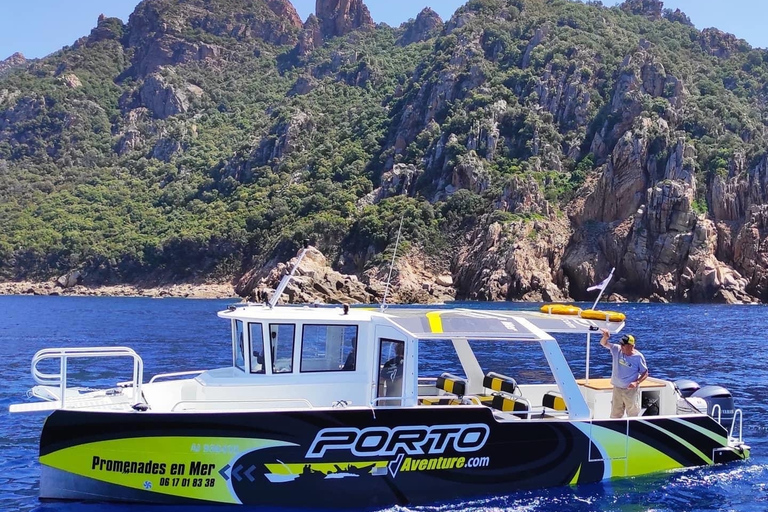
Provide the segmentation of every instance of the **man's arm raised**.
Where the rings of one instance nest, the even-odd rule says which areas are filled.
[[[610,336],[610,334],[608,330],[604,328],[602,330],[601,328],[602,336],[600,342],[601,345],[606,348],[610,348],[609,340]]]

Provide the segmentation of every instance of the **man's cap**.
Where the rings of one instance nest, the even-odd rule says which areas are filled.
[[[634,336],[630,334],[625,334],[621,339],[621,344],[624,345],[628,344],[634,346],[635,344],[635,338]]]

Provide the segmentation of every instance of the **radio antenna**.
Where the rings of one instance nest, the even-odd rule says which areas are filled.
[[[303,249],[289,274],[284,275],[269,302],[270,309],[274,308],[283,292],[303,259],[309,248],[309,240],[303,240]]]
[[[386,302],[391,280],[393,270],[397,251],[401,235],[404,217],[405,211],[402,212],[401,218],[392,259],[390,266],[389,274],[387,279],[385,291],[380,310],[383,312],[387,308]]]

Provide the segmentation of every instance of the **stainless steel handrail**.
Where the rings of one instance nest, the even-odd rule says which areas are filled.
[[[739,423],[738,438],[738,443],[743,443],[742,433],[743,423],[743,415],[741,409],[737,408],[734,412],[732,421],[729,436],[729,438],[733,439],[734,428],[736,423],[736,417],[738,416]]]
[[[65,408],[67,384],[67,363],[69,359],[105,357],[131,357],[133,361],[133,375],[132,384],[134,401],[138,401],[141,396],[141,386],[143,378],[143,362],[141,358],[134,350],[127,347],[73,347],[69,348],[53,348],[43,349],[37,352],[32,359],[31,370],[33,378],[38,384],[45,386],[58,386],[60,390],[60,408]],[[59,374],[41,372],[37,367],[40,362],[51,359],[59,359]]]
[[[720,405],[721,404],[714,404],[712,408],[711,415],[714,419],[715,418],[718,423],[722,424],[722,409]],[[716,412],[717,416],[715,417]]]

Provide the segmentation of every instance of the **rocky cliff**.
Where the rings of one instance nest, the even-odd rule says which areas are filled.
[[[392,270],[393,301],[425,302],[451,299],[556,301],[594,297],[585,290],[616,267],[611,291],[633,300],[748,302],[767,301],[768,159],[766,152],[768,53],[716,29],[696,30],[684,12],[667,10],[659,0],[629,0],[612,9],[593,3],[518,0],[468,3],[445,22],[428,8],[398,28],[375,24],[363,0],[317,0],[316,11],[303,24],[289,0],[144,0],[126,22],[101,16],[90,34],[46,58],[28,62],[18,55],[0,63],[0,279],[45,280],[77,272],[90,284],[231,280],[242,296],[262,296],[273,290],[302,239],[311,238],[314,248],[289,291],[293,301],[382,301],[395,245],[400,243]]]
[[[23,54],[17,52],[12,55],[4,60],[0,61],[0,77],[6,72],[14,68],[24,65],[27,61]]]
[[[373,27],[374,23],[369,11],[363,0],[316,0],[316,16],[319,21],[323,36],[329,38],[343,36],[355,30]]]

